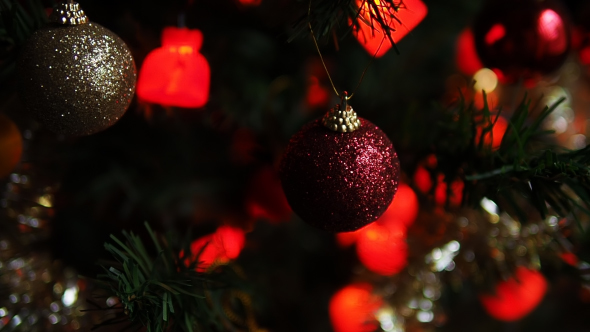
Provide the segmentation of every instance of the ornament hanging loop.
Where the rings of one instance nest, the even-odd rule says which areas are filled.
[[[311,13],[311,8],[312,0],[310,0],[308,10],[308,24],[312,38],[313,40],[323,66],[325,70],[332,87],[334,91],[337,96],[342,98],[334,84],[330,74],[324,60],[321,52],[316,38],[312,28],[310,19]],[[361,84],[368,69],[377,56],[385,40],[386,36],[384,36],[379,46],[370,60],[364,69],[362,73],[358,83],[353,91],[350,95],[347,94],[345,99],[347,100],[351,99]]]
[[[347,91],[344,91],[340,97],[341,97],[341,109],[347,111],[349,107],[348,102],[348,101],[351,97],[349,96]]]
[[[353,132],[361,127],[361,123],[356,113],[348,103],[348,100],[352,97],[345,91],[340,95],[341,99],[341,104],[338,104],[327,112],[322,119],[322,124],[327,128],[333,131],[344,133]]]

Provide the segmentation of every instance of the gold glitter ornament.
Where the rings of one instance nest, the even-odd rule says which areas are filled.
[[[24,46],[17,62],[19,94],[28,111],[51,131],[68,136],[90,135],[108,128],[121,118],[129,106],[135,91],[136,77],[136,68],[132,55],[123,41],[109,30],[95,23],[90,23],[77,3],[70,2],[61,4],[53,13],[48,25],[35,32]]]

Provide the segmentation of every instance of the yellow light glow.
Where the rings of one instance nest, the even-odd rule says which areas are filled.
[[[494,91],[498,84],[498,79],[496,74],[491,70],[487,68],[483,68],[476,72],[473,78],[475,82],[474,88],[477,92],[483,90],[488,93]]]
[[[170,47],[169,50],[172,53],[178,53],[182,55],[191,54],[195,51],[194,50],[192,46],[189,46],[185,45],[183,46],[178,47],[174,46]]]
[[[47,194],[38,198],[37,202],[42,206],[50,208],[51,206],[52,208],[53,199],[52,195],[48,194]]]

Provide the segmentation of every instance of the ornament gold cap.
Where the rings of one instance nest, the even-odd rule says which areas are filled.
[[[89,21],[83,10],[80,7],[78,3],[71,0],[63,2],[56,7],[53,11],[48,20],[52,23],[56,23],[62,25],[80,25],[88,23]]]
[[[341,97],[341,104],[338,104],[327,112],[322,119],[322,124],[327,128],[333,131],[345,133],[348,132],[353,132],[361,127],[361,123],[356,113],[348,103],[349,97],[348,93],[344,91]]]

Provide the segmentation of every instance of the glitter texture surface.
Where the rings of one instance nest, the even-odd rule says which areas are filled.
[[[281,163],[281,182],[288,201],[295,213],[308,223],[324,230],[334,232],[354,231],[378,219],[388,207],[397,191],[400,170],[398,157],[389,139],[378,127],[363,118],[359,118],[362,126],[356,131],[349,133],[338,133],[325,128],[320,120],[312,121],[291,138]]]
[[[17,64],[18,72],[19,94],[27,109],[51,131],[68,136],[88,135],[104,130],[118,121],[128,108],[135,91],[136,71],[134,60],[128,48],[120,38],[106,28],[94,23],[90,23],[74,26],[64,26],[50,25],[35,32],[25,45]]]

